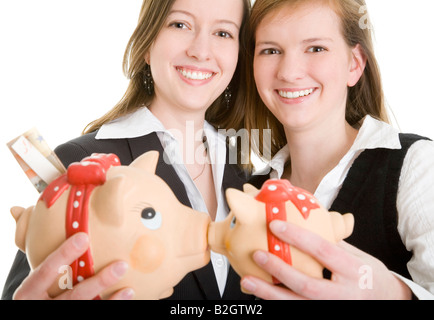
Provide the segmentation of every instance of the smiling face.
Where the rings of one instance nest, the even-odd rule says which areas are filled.
[[[204,112],[222,93],[231,81],[237,65],[239,48],[239,34],[242,22],[243,12],[243,2],[239,0],[217,0],[176,0],[161,31],[146,57],[147,63],[150,64],[153,76],[156,96],[151,108],[160,108],[161,106],[181,108],[187,110],[200,110]]]
[[[261,21],[256,31],[256,46],[254,56],[255,81],[260,95],[265,104],[276,117],[284,126],[286,131],[303,130],[314,127],[326,122],[330,124],[339,121],[345,121],[345,111],[348,87],[356,84],[363,70],[363,63],[360,59],[361,53],[359,46],[352,48],[348,46],[342,34],[340,18],[333,9],[326,5],[310,1],[296,6],[285,5],[279,9],[271,12]]]

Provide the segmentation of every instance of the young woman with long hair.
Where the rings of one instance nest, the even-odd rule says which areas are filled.
[[[432,298],[434,291],[434,217],[432,213],[434,209],[434,143],[426,138],[410,134],[402,134],[388,123],[379,69],[374,54],[371,30],[360,23],[367,16],[365,0],[257,0],[252,10],[249,49],[253,54],[247,69],[250,73],[248,85],[251,92],[246,108],[246,129],[272,129],[271,151],[270,174],[256,177],[251,181],[258,186],[267,178],[289,179],[291,183],[312,193],[328,209],[343,213],[351,212],[355,217],[354,233],[344,242],[334,245],[310,233],[285,223],[273,222],[270,227],[277,236],[311,255],[323,264],[331,273],[331,279],[312,279],[293,269],[274,256],[264,252],[256,252],[255,257],[257,263],[282,282],[285,286],[273,286],[252,277],[245,277],[242,282],[245,289],[262,298],[281,299],[393,299]],[[260,157],[264,148],[261,139],[254,143],[254,149]]]
[[[160,150],[160,159],[156,173],[167,182],[181,202],[201,212],[208,212],[212,220],[223,219],[227,213],[223,190],[230,187],[240,188],[245,181],[244,172],[234,165],[226,164],[227,152],[226,138],[217,132],[218,128],[230,128],[242,118],[242,94],[239,90],[243,52],[240,48],[246,29],[246,25],[250,9],[250,0],[144,0],[137,27],[128,44],[124,59],[124,70],[130,81],[127,91],[121,101],[104,116],[88,125],[84,135],[58,147],[56,153],[66,166],[94,153],[116,153],[125,166],[148,150]],[[58,265],[67,265],[87,250],[88,239],[82,234],[66,240],[65,244],[28,276],[29,268],[24,254],[19,252],[5,286],[3,298],[30,299],[91,299],[116,282],[127,270],[126,262],[117,262],[57,297],[48,297],[47,290],[56,278]],[[211,262],[203,269],[188,274],[175,289],[172,299],[244,299],[250,297],[241,293],[239,280],[225,257],[211,252]],[[131,298],[134,294],[128,287],[113,295],[113,299]]]

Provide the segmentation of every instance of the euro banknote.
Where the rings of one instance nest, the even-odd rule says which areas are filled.
[[[49,184],[61,175],[65,173],[66,169],[56,155],[36,128],[32,128],[18,137],[10,141],[7,145],[24,172],[37,190],[38,192],[42,192],[46,187]]]

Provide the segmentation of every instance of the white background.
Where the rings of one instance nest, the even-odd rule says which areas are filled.
[[[0,288],[2,288],[16,251],[14,241],[15,223],[9,212],[10,206],[19,205],[26,207],[36,203],[38,195],[6,147],[7,142],[31,128],[36,126],[52,147],[78,136],[86,125],[110,109],[122,96],[128,84],[122,73],[122,60],[125,47],[137,21],[142,0],[77,0],[73,1],[59,0],[0,0],[0,118],[0,258]],[[402,131],[416,133],[434,138],[434,128],[432,124],[434,80],[433,27],[434,0],[415,0],[410,2],[403,0],[367,0],[375,32],[377,57],[381,68],[387,101]]]

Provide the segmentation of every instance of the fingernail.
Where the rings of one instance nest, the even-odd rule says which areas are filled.
[[[257,288],[256,284],[252,281],[248,279],[243,279],[241,283],[243,289],[251,293],[253,293],[256,289]]]
[[[128,264],[125,262],[121,261],[116,263],[112,266],[112,271],[115,276],[119,278],[121,278],[126,272],[128,268]]]
[[[123,290],[121,294],[121,298],[124,300],[132,300],[135,294],[134,290],[130,288],[126,288],[128,289]]]
[[[89,239],[87,234],[83,233],[79,233],[74,236],[73,241],[74,246],[79,250],[83,249],[87,247],[89,243]]]
[[[255,252],[253,257],[256,263],[262,265],[266,264],[268,261],[268,255],[261,251],[256,251],[258,252]]]
[[[270,223],[270,228],[272,232],[276,234],[277,233],[282,233],[286,231],[287,229],[287,223],[284,221],[279,220],[275,220]]]

